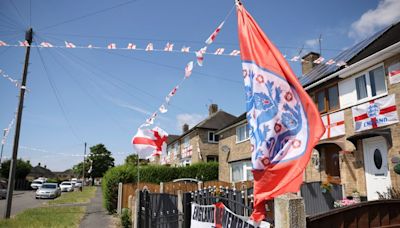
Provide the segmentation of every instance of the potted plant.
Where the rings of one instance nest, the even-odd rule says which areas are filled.
[[[320,187],[321,187],[321,189],[322,193],[326,193],[331,192],[332,188],[333,187],[331,183],[327,182],[323,182]]]
[[[357,189],[354,189],[352,193],[353,200],[357,203],[361,202],[360,195],[360,194]]]

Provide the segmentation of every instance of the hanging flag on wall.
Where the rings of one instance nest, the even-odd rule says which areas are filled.
[[[254,180],[254,208],[251,218],[256,221],[262,221],[265,217],[265,201],[288,192],[298,192],[303,181],[303,172],[310,158],[312,149],[325,131],[320,115],[312,100],[303,88],[283,56],[267,37],[242,4],[238,3],[237,7],[240,48],[246,96],[247,118],[250,128],[250,139],[252,151],[252,160]]]
[[[150,156],[158,156],[162,154],[166,149],[166,143],[168,135],[165,131],[158,127],[154,127],[153,129],[143,129],[139,128],[135,136],[133,137],[132,142],[133,146],[139,157],[140,158],[145,159]]]
[[[370,101],[366,103],[356,106],[352,107],[352,111],[354,119],[354,128],[356,132],[359,132],[365,130],[371,129],[388,125],[393,124],[399,122],[396,105],[395,98],[395,94],[393,94],[388,96],[378,99]]]
[[[344,135],[345,135],[345,127],[344,116],[344,112],[343,110],[338,112],[327,114],[321,117],[323,122],[326,129],[324,135],[320,138],[323,139],[331,138],[339,136]]]

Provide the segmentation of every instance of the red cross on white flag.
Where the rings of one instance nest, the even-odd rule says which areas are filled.
[[[183,46],[181,49],[181,52],[189,52],[190,51],[190,47]]]
[[[165,51],[173,51],[173,48],[174,44],[168,42],[165,47],[164,50]]]
[[[224,20],[217,28],[210,36],[206,41],[205,43],[208,45],[210,45],[215,39],[218,34],[222,28],[224,24]]]
[[[331,59],[324,64],[328,65],[332,65],[335,64],[335,61],[332,59]]]
[[[324,60],[324,58],[323,57],[319,57],[319,58],[313,61],[313,63],[318,64],[322,63]]]
[[[218,48],[215,52],[214,54],[217,55],[222,55],[224,51],[224,48]]]
[[[149,43],[146,47],[145,51],[153,51],[154,47],[153,49],[153,44],[151,43]]]
[[[65,44],[66,48],[76,48],[76,47],[73,43],[65,41]]]
[[[193,61],[190,61],[185,68],[185,78],[191,77],[189,76],[191,75],[193,68]]]
[[[5,44],[5,42],[0,40],[0,46],[8,46],[6,42]]]
[[[234,50],[228,55],[235,56],[236,56],[240,54],[240,51],[238,50]]]
[[[116,49],[116,44],[114,43],[110,43],[107,47],[107,49]]]
[[[136,49],[136,45],[132,43],[129,43],[127,47],[127,49],[135,50]]]
[[[28,41],[24,40],[26,41],[20,42],[22,41],[17,41],[19,42],[19,46],[26,47],[30,46],[29,45]]]
[[[340,136],[345,134],[344,115],[344,111],[338,111],[340,112],[331,113],[321,117],[322,120],[326,129],[324,135],[320,138],[323,139],[331,138],[335,137]]]

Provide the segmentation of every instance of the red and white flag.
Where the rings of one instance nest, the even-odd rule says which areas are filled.
[[[19,42],[19,46],[26,47],[30,46],[28,42],[29,41],[24,40],[26,41],[20,42],[22,41],[17,41]]]
[[[50,48],[54,46],[48,42],[42,42],[40,45],[41,47]]]
[[[0,40],[0,46],[8,46],[8,44],[3,41]]]
[[[240,51],[238,50],[234,50],[229,54],[232,56],[236,56],[240,54]]]
[[[107,49],[116,49],[116,44],[114,43],[110,43],[107,47]]]
[[[169,51],[169,52],[173,51],[173,48],[174,44],[168,42],[165,47],[164,50],[165,51]]]
[[[145,159],[150,156],[158,156],[162,154],[162,152],[166,150],[166,143],[168,135],[165,131],[158,127],[156,127],[151,130],[149,129],[143,129],[139,128],[135,136],[133,137],[132,142],[134,149],[138,155],[140,159]]]
[[[360,132],[360,131],[372,129],[396,123],[400,122],[399,121],[395,99],[395,94],[394,94],[378,99],[370,101],[366,103],[356,106],[352,107],[352,111],[354,119],[354,128],[356,132]]]
[[[295,62],[299,61],[300,60],[300,56],[295,56],[291,58],[290,61]]]
[[[175,89],[172,89],[165,99],[167,103],[169,103],[171,98],[171,97],[175,95],[179,87],[180,86],[176,86],[176,87],[173,88]]]
[[[204,56],[204,52],[203,54],[202,50],[198,50],[200,51],[196,51],[195,55],[196,54],[197,63],[199,66],[203,66]]]
[[[89,44],[88,47],[89,48],[93,48],[93,45]]]
[[[313,63],[317,64],[321,64],[325,59],[323,57],[319,57],[319,58],[313,61]]]
[[[135,50],[136,49],[136,45],[132,43],[129,43],[127,47],[127,49]]]
[[[343,61],[340,61],[335,65],[339,67],[343,66],[347,66],[347,63]]]
[[[207,45],[210,45],[215,39],[218,34],[221,30],[223,26],[225,21],[224,20],[210,36],[205,42]]]
[[[150,43],[146,46],[145,51],[153,51],[154,49],[153,45],[154,44]]]
[[[76,48],[76,47],[73,43],[65,41],[65,44],[66,48]]]
[[[250,127],[250,139],[252,155],[252,162],[254,181],[254,208],[251,218],[256,221],[262,221],[265,217],[265,201],[288,192],[298,192],[303,181],[303,173],[309,161],[313,148],[325,131],[320,115],[313,101],[304,89],[282,54],[268,38],[242,4],[238,3],[237,7],[238,19],[238,29],[246,98],[247,119]]]
[[[164,104],[160,106],[159,111],[162,113],[166,113],[168,111],[165,105]]]
[[[190,51],[190,47],[183,46],[181,49],[181,52],[186,52],[186,53]]]
[[[344,115],[344,111],[338,111],[340,112],[330,113],[332,114],[327,114],[321,117],[325,127],[325,132],[321,139],[326,139],[335,137],[343,135],[345,135],[345,128]]]
[[[336,63],[333,59],[328,60],[325,64],[328,65],[332,65]]]
[[[189,78],[192,73],[193,67],[193,61],[191,61],[186,65],[185,70],[185,78]]]
[[[224,48],[218,48],[215,52],[214,54],[217,55],[222,55],[224,52]]]

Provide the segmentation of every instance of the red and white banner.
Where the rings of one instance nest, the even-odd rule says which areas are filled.
[[[321,140],[324,139],[336,137],[338,136],[345,135],[344,113],[344,112],[345,111],[341,111],[333,113],[332,113],[321,117],[322,120],[326,130],[324,134],[321,138]]]
[[[158,156],[162,154],[166,149],[166,142],[168,135],[165,131],[158,127],[156,127],[151,130],[149,129],[143,129],[139,128],[135,136],[133,137],[132,142],[133,146],[139,157],[145,159],[150,156]]]
[[[389,80],[390,84],[395,84],[400,82],[400,62],[396,62],[398,63],[393,64],[388,67],[388,72]]]
[[[182,158],[190,157],[192,156],[193,148],[191,144],[190,146],[186,147],[181,150],[181,154]]]
[[[392,124],[399,122],[395,100],[395,94],[394,94],[378,99],[353,107],[352,110],[354,121],[354,127],[356,132],[372,129]]]

